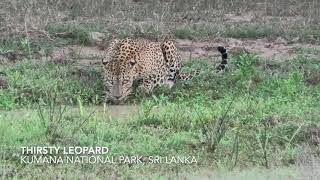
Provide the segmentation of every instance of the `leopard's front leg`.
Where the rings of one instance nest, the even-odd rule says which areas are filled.
[[[152,75],[147,77],[146,77],[142,79],[141,78],[142,82],[139,86],[138,89],[142,90],[148,93],[151,93],[153,90],[155,86],[155,82],[153,77]]]

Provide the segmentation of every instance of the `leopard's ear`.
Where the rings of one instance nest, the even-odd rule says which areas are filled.
[[[102,59],[102,64],[105,65],[106,65],[111,61],[109,57],[106,57]]]
[[[118,51],[119,45],[120,44],[118,39],[113,39],[109,44],[109,45],[105,53],[105,57],[102,59],[102,63],[103,65],[107,65],[110,61],[111,62],[113,56],[115,56],[115,53]]]

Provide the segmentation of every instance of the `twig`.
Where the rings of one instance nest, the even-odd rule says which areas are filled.
[[[54,33],[53,35],[57,37],[65,38],[69,38],[74,36],[75,35],[71,32],[62,32],[60,33]]]
[[[88,121],[93,114],[94,114],[96,110],[94,110],[94,111],[90,113],[90,114],[78,127],[73,130],[72,134],[75,134],[79,129],[80,131],[80,129],[84,123]]]

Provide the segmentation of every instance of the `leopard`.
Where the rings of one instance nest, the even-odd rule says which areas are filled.
[[[155,42],[144,39],[139,39],[125,38],[123,39],[113,39],[106,50],[106,54],[102,60],[102,64],[104,80],[105,93],[104,100],[106,103],[119,104],[123,104],[132,93],[134,89],[134,84],[139,84],[138,88],[150,93],[154,90],[155,87],[164,85],[170,88],[176,83],[177,79],[188,80],[199,74],[199,71],[188,73],[184,73],[180,72],[182,63],[182,59],[173,41],[169,39],[165,39],[161,42]],[[222,61],[218,67],[216,68],[219,72],[224,70],[227,64],[227,52],[224,46],[219,46],[218,50],[222,55]]]

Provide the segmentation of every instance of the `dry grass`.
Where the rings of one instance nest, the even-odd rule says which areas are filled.
[[[3,0],[0,4],[0,20],[1,26],[0,32],[3,38],[8,36],[25,34],[26,31],[37,32],[43,36],[51,36],[47,26],[52,26],[64,24],[87,24],[105,27],[101,30],[110,36],[141,36],[156,39],[167,33],[174,33],[177,37],[186,38],[215,36],[244,37],[249,36],[251,39],[250,33],[258,31],[254,37],[277,36],[286,32],[287,36],[312,36],[305,39],[320,39],[319,29],[312,26],[319,23],[320,11],[320,4],[318,0],[304,0],[303,2],[295,0],[274,0],[270,1],[262,0],[257,1],[251,0],[230,0],[226,1],[220,0],[162,0],[158,1],[144,0],[94,0],[90,1],[82,0],[59,0],[54,2],[50,0],[32,0],[28,1],[20,0]],[[256,30],[256,26],[263,25],[262,28],[269,26],[269,28]],[[309,25],[311,28],[303,30],[299,28]],[[291,32],[292,26],[295,31]],[[299,31],[308,31],[304,33]],[[236,33],[240,30],[240,34]]]

